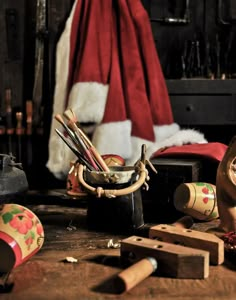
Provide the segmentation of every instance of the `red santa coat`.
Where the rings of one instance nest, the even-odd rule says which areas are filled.
[[[139,159],[141,152],[141,145],[146,143],[148,156],[161,147],[165,146],[180,145],[186,143],[205,143],[206,141],[201,133],[193,130],[181,131],[178,125],[174,122],[169,97],[154,41],[148,15],[140,0],[76,0],[57,46],[56,79],[53,114],[63,113],[65,109],[72,108],[80,122],[92,122],[97,125],[92,137],[93,144],[101,154],[111,153],[120,155],[126,159],[127,164],[133,164]],[[56,177],[61,178],[67,174],[70,160],[74,158],[69,148],[55,135],[55,129],[60,127],[53,118],[49,142],[49,158],[46,166]]]

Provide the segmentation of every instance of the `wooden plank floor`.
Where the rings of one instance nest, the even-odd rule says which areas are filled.
[[[89,299],[146,299],[165,300],[174,299],[187,300],[236,299],[236,264],[232,258],[227,258],[222,266],[210,266],[210,273],[208,278],[200,280],[167,278],[152,275],[127,293],[120,295],[116,294],[112,287],[112,279],[116,274],[122,270],[119,254],[119,249],[110,248],[107,246],[110,239],[115,242],[125,237],[102,232],[88,231],[86,223],[86,208],[54,205],[31,205],[30,207],[38,216],[43,224],[45,232],[45,241],[41,250],[27,262],[14,269],[9,277],[9,281],[15,283],[10,293],[0,294],[0,299],[44,300],[55,299],[80,299],[84,300]],[[69,256],[78,259],[78,263],[66,263],[62,261]],[[201,224],[194,225],[195,228],[203,231],[212,224]]]

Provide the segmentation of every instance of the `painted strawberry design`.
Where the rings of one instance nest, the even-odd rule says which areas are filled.
[[[19,233],[24,234],[25,234],[32,228],[33,224],[32,220],[28,218],[25,214],[17,214],[19,215],[15,215],[9,223],[12,227],[16,229]]]
[[[37,234],[41,236],[43,233],[43,228],[41,224],[39,223],[37,223],[36,228]]]
[[[209,189],[206,187],[205,186],[202,190],[203,193],[205,194],[209,194]]]
[[[33,238],[32,237],[28,237],[25,241],[25,242],[28,246],[29,248],[30,246],[33,242]]]
[[[26,210],[23,212],[31,219],[35,218],[34,217],[34,214],[30,211]]]
[[[23,207],[19,207],[19,206],[12,204],[11,209],[1,214],[0,212],[0,216],[2,219],[4,224],[8,224],[13,228],[20,234],[24,235],[24,240],[27,246],[27,249],[30,250],[31,246],[37,237],[38,236],[36,235],[43,236],[44,232],[41,223],[36,220],[35,221],[35,217],[34,213]]]

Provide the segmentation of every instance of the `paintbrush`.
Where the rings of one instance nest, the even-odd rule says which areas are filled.
[[[99,169],[94,160],[92,157],[91,153],[89,151],[83,141],[77,133],[73,131],[67,126],[62,117],[58,114],[56,116],[55,114],[55,119],[61,124],[68,134],[72,140],[74,144],[82,150],[87,158],[89,162],[93,167],[95,170],[99,171]]]
[[[62,125],[66,132],[69,136],[75,145],[77,144],[77,141],[73,132],[66,124],[60,114],[56,114],[54,118]]]
[[[58,129],[55,129],[56,132],[59,136],[65,143],[70,149],[77,157],[80,163],[84,165],[86,165],[86,167],[90,170],[94,170],[93,166],[91,166],[91,165],[83,156],[70,142],[70,140],[69,140],[65,137],[64,136]]]
[[[95,170],[100,171],[98,170],[102,168],[100,166],[96,164],[96,162],[92,156],[92,155],[86,145],[84,141],[81,137],[82,136],[79,136],[77,132],[74,132],[75,137],[78,143],[80,148],[85,155],[87,157],[91,164],[94,168]]]
[[[89,151],[91,151],[91,152],[101,167],[103,171],[110,172],[110,170],[101,156],[90,140],[86,135],[81,129],[78,125],[78,120],[75,114],[72,109],[69,109],[65,111],[63,115],[67,118],[68,122],[68,127],[70,128],[75,132],[82,137],[82,138],[86,143],[88,147]]]

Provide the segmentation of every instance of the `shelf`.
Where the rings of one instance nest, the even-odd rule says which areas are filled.
[[[166,80],[167,87],[169,94],[203,94],[207,95],[212,94],[210,95],[218,94],[229,95],[236,94],[236,81],[235,79],[231,79],[223,80],[217,79],[213,80],[209,79],[181,79],[177,80]]]

